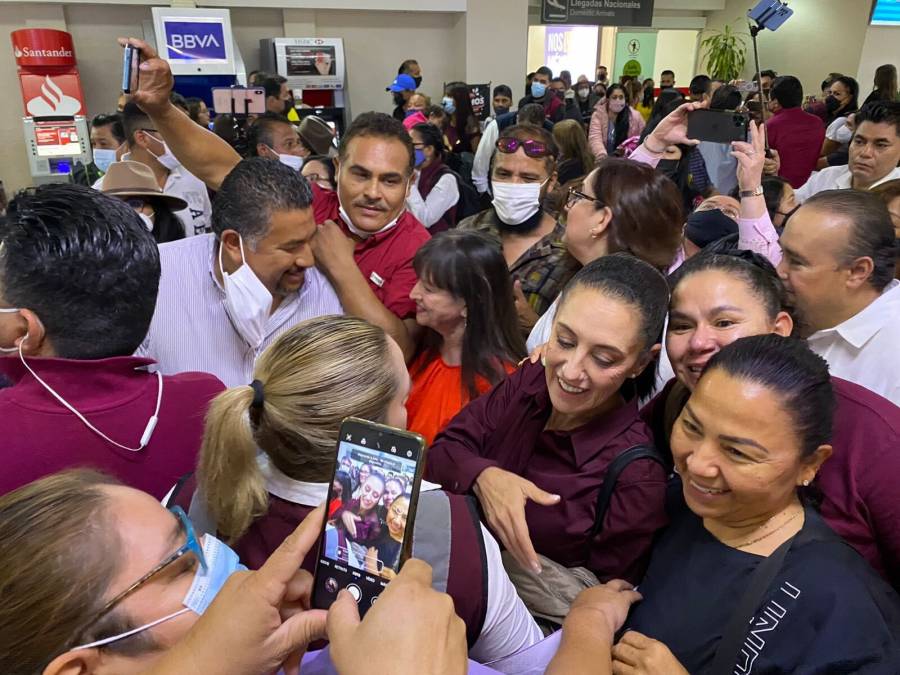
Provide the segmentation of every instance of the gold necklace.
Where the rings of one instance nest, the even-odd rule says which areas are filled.
[[[802,509],[786,520],[774,529],[763,535],[738,545],[734,546],[734,548],[743,548],[749,546],[765,539],[777,532],[794,520],[804,512],[802,508]]]

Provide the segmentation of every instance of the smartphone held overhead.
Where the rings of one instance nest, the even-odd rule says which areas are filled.
[[[315,573],[312,602],[314,607],[326,609],[335,601],[340,590],[345,588],[358,603],[361,616],[368,610],[411,553],[414,523],[424,462],[424,441],[420,435],[349,417],[341,426],[335,464],[328,496],[326,515],[321,534]]]
[[[129,94],[138,90],[139,86],[139,72],[140,58],[141,54],[140,49],[131,45],[126,45],[123,51],[123,63],[122,84],[121,88],[124,94]]]
[[[739,112],[701,109],[688,112],[687,137],[695,140],[729,144],[734,141],[747,142],[749,131],[749,114]]]

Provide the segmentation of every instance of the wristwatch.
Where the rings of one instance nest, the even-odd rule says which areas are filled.
[[[752,197],[761,196],[764,194],[763,188],[760,184],[759,186],[752,190],[741,190],[738,195],[742,198],[748,198]]]

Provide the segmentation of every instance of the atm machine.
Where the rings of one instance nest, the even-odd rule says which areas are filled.
[[[264,71],[285,77],[294,95],[312,108],[300,108],[296,111],[301,117],[314,114],[329,123],[340,137],[346,127],[349,116],[349,104],[346,91],[344,46],[342,38],[269,38],[260,40],[260,57],[261,67]]]
[[[213,110],[212,88],[246,84],[245,66],[238,46],[234,39],[228,9],[203,9],[179,7],[152,7],[152,21],[145,21],[143,25],[145,41],[155,45],[160,56],[168,62],[175,79],[175,91],[186,97],[197,97],[203,99],[209,108]]]
[[[81,115],[66,117],[24,117],[23,124],[27,153],[32,180],[35,185],[69,182],[77,161],[86,166],[92,162],[89,127],[86,118]]]

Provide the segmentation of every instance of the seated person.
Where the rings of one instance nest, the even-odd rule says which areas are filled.
[[[414,264],[419,280],[409,296],[416,302],[416,321],[426,331],[411,366],[412,388],[406,405],[409,417],[408,428],[423,435],[429,444],[464,405],[500,382],[525,354],[524,343],[518,327],[511,280],[497,240],[483,233],[455,231],[441,234],[428,242],[417,252]]]
[[[115,675],[182,675],[188,671],[225,675],[262,675],[299,659],[312,639],[329,637],[328,655],[343,675],[362,675],[373,672],[422,672],[443,663],[442,672],[460,672],[465,659],[465,629],[446,596],[431,589],[432,574],[428,565],[411,559],[360,624],[353,598],[343,593],[329,611],[297,612],[297,605],[309,605],[310,573],[298,569],[300,561],[315,544],[323,511],[317,510],[281,544],[259,572],[246,572],[231,549],[207,534],[201,538],[183,513],[168,512],[151,496],[118,483],[109,476],[85,470],[71,470],[43,478],[0,497],[0,585],[4,601],[0,606],[0,671],[7,673]],[[402,631],[392,630],[391,618],[401,613],[409,623]],[[316,652],[307,654],[304,660],[321,660]]]
[[[253,384],[227,390],[212,403],[197,475],[197,490],[190,480],[172,499],[188,511],[201,530],[215,531],[232,545],[250,569],[258,568],[311,510],[326,499],[335,463],[338,432],[343,418],[352,415],[403,429],[406,425],[405,401],[411,383],[398,345],[380,329],[358,318],[331,316],[309,320],[284,333],[257,361]],[[419,497],[417,525],[437,519],[441,526],[424,526],[414,531],[413,556],[421,549],[428,560],[449,570],[442,585],[454,600],[457,613],[465,620],[472,658],[485,661],[508,655],[540,638],[539,629],[517,596],[501,564],[498,545],[480,524],[466,498],[437,491],[423,491]],[[376,469],[365,463],[369,476],[360,475],[363,493],[358,502],[366,503],[366,487],[384,489]],[[376,532],[360,554],[349,549],[361,568],[369,547],[377,544]],[[314,569],[315,554],[303,561],[304,569]],[[377,516],[369,522],[374,529]]]
[[[83,186],[53,184],[19,194],[10,204],[5,222],[0,228],[0,335],[0,377],[11,385],[0,389],[0,495],[46,475],[71,467],[88,466],[106,471],[126,483],[161,498],[176,479],[193,468],[202,436],[202,426],[208,403],[224,386],[212,375],[193,372],[166,377],[154,371],[155,361],[131,356],[144,338],[153,315],[160,276],[160,256],[155,240],[135,211],[127,203]]]
[[[602,580],[618,577],[634,582],[641,579],[654,533],[666,523],[664,500],[666,477],[662,466],[646,458],[628,464],[619,478],[599,533],[593,537],[597,496],[610,463],[626,449],[650,443],[650,431],[638,417],[637,399],[653,386],[652,364],[661,347],[657,342],[665,319],[668,291],[663,276],[650,265],[623,253],[597,258],[577,273],[563,293],[542,364],[526,364],[489,392],[463,408],[429,449],[426,477],[455,492],[476,494],[489,525],[520,567],[539,574],[543,561],[568,567],[584,566]]]
[[[665,344],[676,376],[641,413],[654,432],[656,446],[667,453],[673,426],[710,359],[724,347],[741,337],[770,333],[791,336],[795,324],[786,308],[783,285],[771,265],[760,257],[737,251],[734,255],[702,254],[684,264],[671,278],[672,296]],[[826,522],[860,552],[893,585],[900,589],[900,533],[894,525],[900,517],[900,501],[892,487],[894,476],[900,474],[900,457],[895,450],[900,444],[900,408],[859,386],[832,376],[832,385],[837,403],[831,440],[833,455],[819,470],[816,484],[823,494],[821,513]]]
[[[805,500],[806,490],[830,455],[831,420],[835,400],[826,363],[799,341],[771,334],[743,338],[723,348],[709,362],[675,424],[671,440],[675,466],[682,482],[683,499],[671,523],[654,548],[649,568],[639,590],[644,599],[633,607],[624,628],[628,631],[613,650],[614,672],[649,672],[634,666],[653,651],[655,673],[748,672],[770,673],[895,673],[900,660],[900,599],[854,550],[836,535]]]

